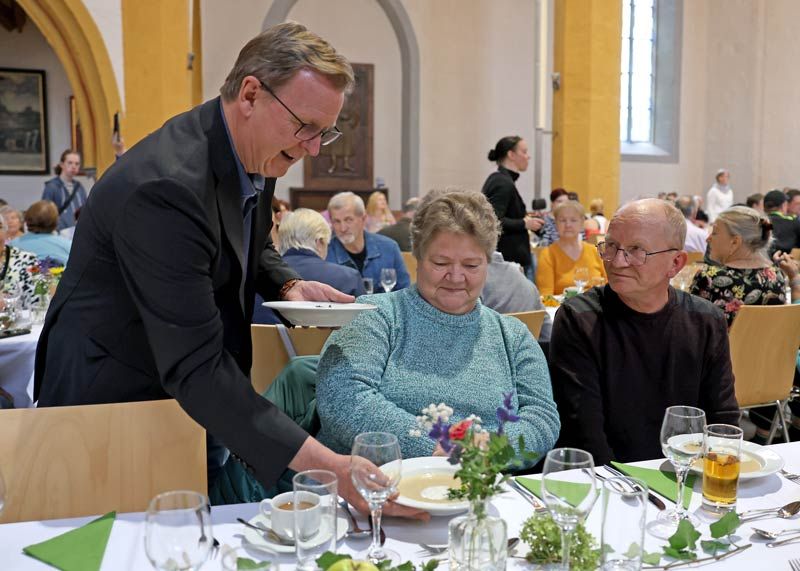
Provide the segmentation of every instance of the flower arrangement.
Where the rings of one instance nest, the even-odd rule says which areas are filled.
[[[34,282],[34,295],[41,299],[43,296],[51,294],[54,287],[58,282],[64,270],[64,267],[51,258],[49,257],[39,260],[37,264],[30,267],[28,272],[32,275]]]

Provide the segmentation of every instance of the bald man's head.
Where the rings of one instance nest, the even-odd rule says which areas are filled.
[[[655,198],[648,198],[627,203],[615,213],[609,225],[624,224],[628,221],[649,225],[655,233],[660,229],[666,242],[666,246],[670,248],[683,249],[686,233],[686,223],[683,214],[669,202]]]

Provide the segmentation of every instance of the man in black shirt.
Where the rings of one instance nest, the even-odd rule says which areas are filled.
[[[682,249],[686,230],[684,218],[675,207],[659,199],[648,199],[632,202],[618,211],[609,224],[606,240],[597,245],[608,275],[608,285],[595,288],[566,302],[556,314],[551,340],[550,357],[552,383],[562,422],[561,444],[591,451],[597,465],[611,461],[636,461],[661,457],[660,428],[665,408],[672,405],[697,406],[706,412],[708,423],[738,424],[739,411],[735,397],[725,318],[720,310],[705,300],[671,288],[668,282],[686,265],[687,255]]]
[[[800,220],[796,217],[789,215],[786,195],[781,190],[772,190],[764,196],[764,208],[772,224],[773,234],[774,239],[769,252],[771,257],[777,250],[788,254],[795,248],[800,248]]]

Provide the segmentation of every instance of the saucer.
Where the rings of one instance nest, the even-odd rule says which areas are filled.
[[[265,535],[248,527],[244,527],[243,535],[250,543],[277,553],[295,553],[295,545],[284,545],[274,542]],[[320,530],[310,541],[309,547],[314,547],[322,544],[330,539],[331,531],[323,520]],[[348,520],[337,513],[337,541],[343,538],[349,528]],[[250,519],[248,523],[259,526],[271,527],[271,521],[269,516],[262,513],[259,514]]]

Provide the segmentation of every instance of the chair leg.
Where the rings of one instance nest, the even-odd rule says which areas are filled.
[[[781,406],[780,401],[774,401],[777,408],[772,420],[770,430],[768,437],[766,441],[766,445],[771,445],[773,440],[776,436],[779,424],[778,424],[781,418],[780,414]]]
[[[785,415],[785,411],[787,400],[783,400],[785,401],[780,401],[778,408],[778,413],[780,416],[780,421],[783,432],[784,440],[787,444],[791,441],[788,433],[788,425],[787,420]]]

